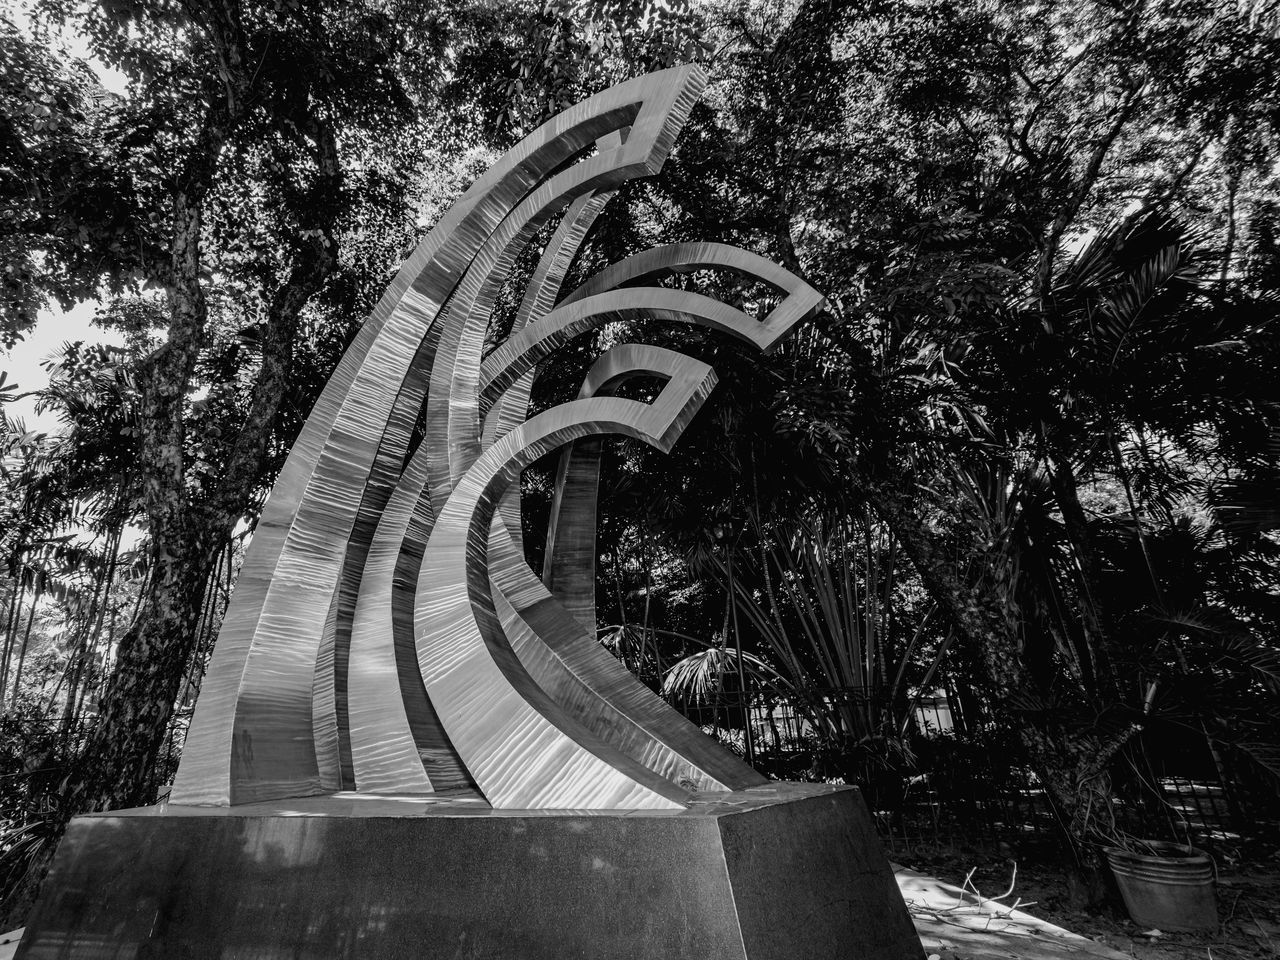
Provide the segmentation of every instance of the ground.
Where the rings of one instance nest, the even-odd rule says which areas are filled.
[[[1021,910],[1137,960],[1248,960],[1280,957],[1280,849],[1266,848],[1248,857],[1219,857],[1218,893],[1220,928],[1214,935],[1143,930],[1128,919],[1121,903],[1109,903],[1098,911],[1088,912],[1072,907],[1062,866],[1048,859],[934,851],[898,852],[894,859],[905,866],[962,887],[970,870],[974,870],[970,882],[985,898],[1003,895],[1013,885],[1013,893],[999,902],[1011,908],[1017,902]],[[939,949],[940,960],[967,960],[981,952],[957,943],[953,949]]]

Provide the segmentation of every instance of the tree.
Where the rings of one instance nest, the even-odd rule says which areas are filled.
[[[858,275],[864,292],[849,299],[881,353],[879,368],[849,366],[852,391],[879,398],[875,429],[859,443],[851,477],[895,530],[929,590],[985,666],[985,681],[1004,720],[1015,725],[1085,862],[1091,838],[1108,833],[1108,763],[1142,728],[1141,714],[1111,727],[1076,724],[1074,715],[1116,703],[1117,608],[1103,601],[1103,548],[1082,499],[1100,469],[1127,483],[1128,471],[1115,449],[1130,430],[1145,430],[1182,443],[1194,459],[1218,458],[1241,437],[1256,457],[1275,435],[1274,396],[1255,371],[1268,368],[1276,316],[1264,302],[1215,301],[1203,287],[1203,258],[1216,242],[1226,265],[1236,256],[1235,206],[1243,183],[1265,184],[1269,172],[1231,161],[1235,126],[1266,115],[1276,99],[1264,60],[1275,53],[1273,36],[1231,11],[1190,3],[1172,10],[1133,5],[1060,3],[1002,8],[891,4],[842,25],[850,113],[877,132],[865,142],[852,132],[845,157],[867,150],[870,171],[853,182],[889,213],[873,217],[865,198],[839,191],[814,208],[828,215],[805,225],[821,238],[811,249],[833,287]],[[971,580],[938,550],[936,534],[922,523],[918,491],[966,491],[955,468],[1029,456],[1042,467],[1070,560],[1050,572],[1073,621],[1032,644],[1036,598],[1027,591],[1035,565],[996,564],[1008,575]],[[1035,664],[1052,663],[1055,640],[1075,670],[1071,710],[1037,707],[1023,692],[1060,686],[1062,666],[1035,683]],[[965,557],[978,557],[1006,535],[981,523],[958,524]],[[1182,210],[1202,219],[1204,207],[1229,214],[1222,223],[1209,216],[1199,242],[1156,212]],[[833,213],[866,225],[853,245]],[[1213,452],[1187,442],[1208,426],[1216,440]],[[1024,544],[1024,559],[1043,558],[1048,542]],[[1233,64],[1229,83],[1208,78],[1228,58]],[[923,402],[914,409],[889,405],[914,397]]]
[[[142,337],[158,333],[131,374],[138,394],[136,417],[116,439],[133,456],[154,565],[139,615],[120,643],[116,672],[87,753],[62,794],[64,817],[81,810],[143,803],[154,797],[153,765],[190,658],[209,572],[238,524],[251,512],[288,438],[287,425],[305,415],[306,397],[292,411],[287,401],[300,354],[337,350],[344,332],[327,330],[322,318],[359,310],[413,227],[407,220],[415,167],[405,153],[420,136],[423,101],[437,77],[444,27],[420,8],[368,3],[294,4],[140,3],[89,8],[49,1],[38,8],[44,23],[72,25],[87,38],[95,55],[130,76],[129,90],[118,99],[93,88],[81,67],[59,72],[39,43],[17,38],[6,94],[35,104],[5,144],[19,162],[9,192],[24,192],[26,216],[6,222],[6,242],[46,264],[41,274],[24,273],[6,307],[7,330],[20,332],[41,294],[80,299],[101,285],[118,292],[143,285],[160,289],[160,296],[112,307],[106,319]],[[198,401],[190,393],[203,380],[210,392]]]

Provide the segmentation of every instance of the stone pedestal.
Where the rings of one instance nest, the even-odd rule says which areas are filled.
[[[859,794],[850,788],[800,784],[774,784],[735,793],[705,795],[688,810],[671,812],[498,811],[468,795],[379,797],[350,794],[222,808],[162,806],[80,817],[71,824],[17,954],[17,960],[143,960],[278,960],[510,958],[514,960],[677,960],[920,960],[921,948]]]

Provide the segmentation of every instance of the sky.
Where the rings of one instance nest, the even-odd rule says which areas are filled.
[[[58,352],[63,343],[72,342],[123,344],[123,337],[118,333],[91,326],[91,321],[98,307],[96,302],[90,301],[79,304],[66,313],[56,307],[41,312],[34,329],[10,351],[0,351],[0,369],[8,374],[8,383],[16,383],[19,395],[47,386],[49,377],[41,365],[45,360]],[[35,397],[24,397],[4,406],[9,419],[22,420],[28,429],[53,430],[59,425],[53,413],[38,414],[35,410]]]
[[[11,351],[0,350],[0,370],[7,372],[9,382],[18,384],[19,394],[42,388],[48,384],[48,376],[41,364],[65,342],[108,343],[118,345],[123,342],[120,335],[91,326],[91,321],[98,307],[98,302],[90,301],[78,305],[69,311],[63,311],[55,304],[40,312],[36,327]],[[84,38],[72,32],[64,32],[61,38],[69,55],[85,61],[108,91],[119,94],[124,92],[128,81],[123,74],[103,64],[91,55]],[[29,429],[49,430],[57,426],[56,417],[51,414],[36,414],[34,398],[28,397],[5,405],[10,419],[21,419]],[[30,30],[29,4],[16,0],[0,0],[0,15],[8,17],[21,30]]]

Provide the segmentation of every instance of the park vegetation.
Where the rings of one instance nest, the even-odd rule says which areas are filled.
[[[97,323],[124,345],[65,344],[37,400],[62,426],[43,433],[5,415],[0,458],[0,892],[16,925],[67,819],[82,811],[155,802],[171,779],[202,672],[257,513],[328,372],[406,253],[487,163],[561,108],[624,78],[688,60],[704,63],[713,80],[660,176],[626,186],[598,220],[567,285],[657,242],[716,239],[768,255],[826,294],[830,308],[767,360],[703,331],[640,325],[626,333],[709,360],[721,376],[715,395],[670,457],[619,439],[604,463],[597,591],[600,638],[640,676],[773,774],[860,782],[876,809],[892,809],[945,748],[920,721],[920,701],[944,692],[956,721],[948,749],[1006,750],[1051,804],[1082,900],[1097,897],[1098,844],[1124,841],[1136,810],[1169,827],[1151,756],[1191,742],[1241,797],[1275,798],[1280,772],[1280,272],[1280,15],[1272,5],[1202,0],[859,0],[689,2],[417,0],[33,0],[19,22],[0,20],[0,339],[21,339],[46,306],[96,301]],[[544,366],[534,405],[568,400],[598,345],[589,334]],[[554,464],[540,462],[524,475],[526,550],[538,570]],[[668,280],[759,310],[770,295],[727,274],[692,274]],[[783,758],[754,741],[780,703],[803,719],[804,742]],[[69,31],[128,82],[115,94],[59,46]],[[0,411],[25,388],[0,377]]]

